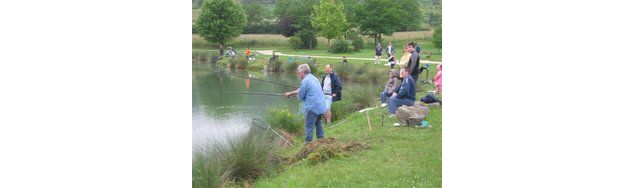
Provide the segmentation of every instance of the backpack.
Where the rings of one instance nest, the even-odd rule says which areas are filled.
[[[429,93],[421,99],[421,102],[429,104],[431,103],[435,103],[437,102],[441,103],[441,100],[437,99],[434,94],[430,93]]]

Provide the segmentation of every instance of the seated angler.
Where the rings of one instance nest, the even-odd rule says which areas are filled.
[[[391,115],[389,116],[393,117],[396,112],[397,108],[403,105],[409,106],[413,106],[416,99],[416,85],[414,79],[410,75],[409,69],[406,67],[401,68],[399,73],[401,78],[403,78],[403,81],[399,89],[394,92],[388,101],[388,111]]]

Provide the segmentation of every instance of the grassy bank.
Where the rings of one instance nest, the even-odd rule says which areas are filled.
[[[312,187],[316,186],[343,187],[441,187],[442,153],[441,149],[442,111],[440,107],[431,107],[430,115],[425,119],[431,123],[431,128],[396,127],[392,126],[396,119],[387,117],[386,108],[376,108],[367,112],[372,126],[369,127],[366,113],[357,113],[359,109],[379,105],[378,94],[381,88],[367,86],[344,87],[342,101],[333,104],[334,123],[324,128],[326,139],[304,146],[303,122],[297,113],[297,109],[286,109],[282,107],[271,107],[265,120],[286,139],[290,139],[295,146],[290,146],[269,132],[263,135],[263,129],[252,129],[260,132],[251,131],[246,135],[229,140],[223,145],[205,146],[193,154],[193,187]],[[434,87],[429,84],[418,84],[418,99]],[[382,114],[385,119],[382,127]],[[312,148],[314,152],[306,153]]]
[[[315,60],[315,64],[310,64],[311,69],[316,76],[322,76],[324,73],[324,68],[326,64],[331,64],[334,72],[338,75],[346,82],[367,83],[382,84],[386,82],[390,68],[389,66],[375,64],[371,61],[355,60],[349,60],[349,65],[343,65],[339,59],[321,58],[311,58]],[[253,60],[247,63],[244,56],[240,55],[234,59],[226,58],[215,63],[221,67],[226,67],[259,71],[264,70],[266,64],[269,71],[279,71],[294,72],[299,64],[306,63],[310,60],[294,57],[293,61],[289,61],[289,57],[281,56],[279,58],[278,65],[274,65],[268,63],[270,56],[258,55],[255,60]],[[207,63],[211,59],[210,54],[215,53],[212,51],[202,53],[198,51],[193,51],[193,61],[200,63]],[[431,65],[429,69],[429,80],[433,77],[436,72],[436,65]],[[425,77],[425,70],[420,76],[422,81]],[[277,66],[278,66],[278,70],[274,70]],[[200,55],[202,56],[195,57],[195,55]]]
[[[432,107],[429,115],[426,120],[430,122],[432,128],[395,127],[391,124],[397,120],[386,118],[383,128],[381,124],[381,114],[387,113],[385,108],[370,110],[369,115],[372,126],[372,131],[369,130],[366,114],[356,112],[344,118],[343,123],[325,129],[325,135],[344,142],[359,142],[368,144],[369,148],[348,157],[339,157],[314,165],[305,160],[299,162],[293,165],[286,166],[284,172],[271,177],[258,179],[255,183],[254,187],[301,187],[305,186],[350,187],[441,187],[442,180],[442,151],[441,147],[442,119],[442,111],[440,107]],[[299,151],[301,147],[297,146],[284,151],[284,155],[291,156]],[[427,89],[432,87],[426,84],[417,95],[418,98],[422,97]],[[303,136],[295,137],[296,143],[301,143]]]

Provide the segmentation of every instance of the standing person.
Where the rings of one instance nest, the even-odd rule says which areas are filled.
[[[302,80],[299,88],[293,91],[284,93],[288,97],[293,95],[297,95],[300,100],[304,102],[303,109],[304,109],[305,125],[305,144],[313,140],[313,130],[315,127],[317,139],[324,137],[324,131],[322,126],[321,119],[322,115],[326,112],[325,99],[322,89],[318,80],[315,76],[311,74],[310,68],[308,64],[302,64],[298,66],[296,74]]]
[[[245,52],[247,62],[249,62],[249,57],[251,54],[250,48],[247,48]]]
[[[405,67],[400,69],[400,77],[403,78],[403,82],[398,91],[396,91],[392,95],[388,100],[388,112],[391,114],[390,117],[393,117],[398,107],[404,105],[409,106],[413,106],[416,99],[416,85],[413,79],[410,75],[408,68]]]
[[[377,43],[376,47],[375,48],[375,64],[379,64],[380,62],[380,61],[382,54],[382,48],[380,43]]]
[[[416,44],[415,51],[418,53],[420,53],[421,49],[419,45],[420,44]]]
[[[439,64],[437,67],[437,72],[433,80],[433,83],[434,81],[436,88],[436,93],[437,91],[438,95],[441,95],[442,91],[442,64]]]
[[[386,82],[385,90],[380,94],[381,104],[382,102],[381,107],[386,107],[387,105],[387,103],[386,102],[388,97],[392,96],[392,93],[394,93],[397,87],[398,82],[399,72],[398,70],[390,70],[389,73],[389,79],[387,83]]]
[[[325,67],[325,74],[322,79],[322,84],[321,84],[323,92],[325,96],[326,111],[326,115],[327,125],[331,123],[331,116],[332,118],[331,108],[330,108],[332,103],[341,100],[341,96],[342,84],[340,78],[334,73],[332,71],[331,65],[327,64]]]
[[[395,55],[395,51],[393,46],[392,43],[393,42],[390,42],[386,50],[388,57],[393,56]]]
[[[396,64],[395,59],[395,51],[393,46],[391,42],[390,42],[386,50],[388,58],[387,58],[390,63],[391,69],[393,69],[395,64]]]
[[[408,44],[405,44],[403,48],[403,51],[404,53],[399,62],[399,66],[400,68],[407,67],[408,65],[409,60],[411,55],[410,51],[408,49]]]
[[[419,74],[419,63],[420,65],[419,53],[416,52],[415,48],[415,44],[414,42],[410,42],[407,47],[407,52],[408,50],[411,54],[407,66],[409,68],[409,72],[413,79],[414,79],[415,83],[417,82]]]

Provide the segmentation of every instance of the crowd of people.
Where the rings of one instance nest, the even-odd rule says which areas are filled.
[[[313,130],[315,130],[317,139],[324,137],[324,130],[322,124],[323,115],[326,120],[326,124],[330,124],[332,116],[331,107],[332,103],[342,100],[342,81],[334,72],[331,65],[327,64],[324,68],[325,72],[321,79],[313,75],[308,64],[302,64],[298,66],[296,74],[301,80],[301,84],[298,89],[285,93],[286,97],[296,96],[303,101],[303,106],[305,122],[305,144],[313,140]],[[413,106],[417,99],[416,96],[417,83],[419,75],[427,67],[420,68],[420,47],[412,41],[403,46],[403,54],[399,61],[396,60],[396,52],[391,42],[386,49],[387,59],[391,66],[389,73],[389,79],[380,95],[381,107],[387,107],[387,110],[391,117],[395,115],[397,109],[401,106]],[[426,103],[432,103],[441,102],[436,96],[442,94],[442,67],[440,63],[437,67],[437,72],[432,81],[437,89],[420,100]],[[375,64],[379,64],[383,50],[379,42],[375,48]],[[344,56],[341,64],[345,65],[349,63]]]

